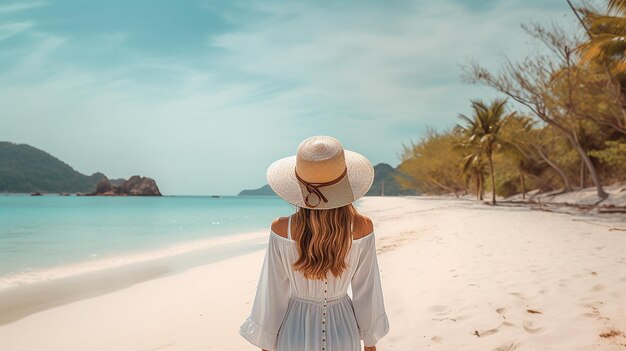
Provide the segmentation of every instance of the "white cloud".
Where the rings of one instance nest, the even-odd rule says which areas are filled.
[[[0,25],[0,41],[7,39],[16,35],[21,32],[30,28],[33,26],[32,22],[16,22],[10,23]]]
[[[43,6],[47,3],[40,1],[36,1],[38,2],[25,2],[8,4],[0,5],[0,14],[21,11],[38,7]]]
[[[255,9],[261,14],[257,17],[248,16],[240,23],[241,29],[209,38],[209,45],[230,51],[224,59],[227,68],[270,81],[292,83],[303,95],[298,104],[320,102],[327,107],[334,107],[338,116],[353,116],[360,121],[370,118],[378,119],[384,116],[392,126],[394,121],[413,120],[418,124],[446,117],[453,122],[457,112],[442,105],[465,103],[478,88],[463,86],[459,80],[460,71],[458,64],[471,57],[479,59],[483,63],[495,63],[502,51],[513,57],[522,56],[528,49],[524,44],[527,39],[519,27],[520,22],[555,15],[550,13],[537,14],[538,8],[522,8],[514,2],[509,1],[487,11],[469,13],[463,6],[448,2],[415,3],[402,8],[339,6],[327,7],[309,3],[299,3],[286,6],[282,3],[264,3]]]

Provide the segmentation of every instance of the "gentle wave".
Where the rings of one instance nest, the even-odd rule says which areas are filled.
[[[267,231],[257,231],[252,232],[192,241],[177,244],[166,248],[137,253],[104,258],[96,261],[82,262],[69,265],[10,274],[0,278],[0,290],[33,283],[71,277],[87,273],[94,272],[106,269],[120,267],[130,264],[143,262],[161,258],[165,258],[221,245],[231,244],[256,239],[261,239],[268,235]]]

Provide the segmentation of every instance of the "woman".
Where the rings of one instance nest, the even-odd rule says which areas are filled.
[[[272,224],[268,245],[251,313],[240,327],[239,334],[262,350],[291,351],[360,351],[362,339],[365,351],[376,351],[375,344],[389,332],[389,322],[385,311],[372,222],[357,212],[352,202],[366,194],[373,182],[374,170],[367,158],[353,151],[345,150],[337,139],[327,136],[313,136],[300,143],[296,155],[280,159],[271,164],[267,171],[268,183],[278,195],[296,207],[294,215],[276,219]],[[351,284],[352,298],[346,293]]]

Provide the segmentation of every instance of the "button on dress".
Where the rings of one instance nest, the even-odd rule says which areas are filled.
[[[374,345],[389,332],[389,321],[384,307],[383,294],[377,258],[374,232],[352,242],[352,246],[346,258],[347,268],[339,279],[329,272],[324,280],[307,279],[301,272],[294,271],[291,266],[298,258],[296,243],[291,237],[291,215],[288,219],[288,238],[283,237],[270,230],[269,240],[251,312],[240,327],[239,334],[259,348],[276,351],[361,351],[361,339],[366,347]],[[352,291],[352,299],[347,292],[351,285]]]

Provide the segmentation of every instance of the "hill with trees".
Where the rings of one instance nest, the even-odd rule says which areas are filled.
[[[46,152],[26,144],[19,144],[8,142],[0,142],[0,192],[15,193],[46,192],[50,193],[69,192],[90,192],[94,190],[96,183],[105,175],[99,172],[88,176],[76,171],[72,167]]]

